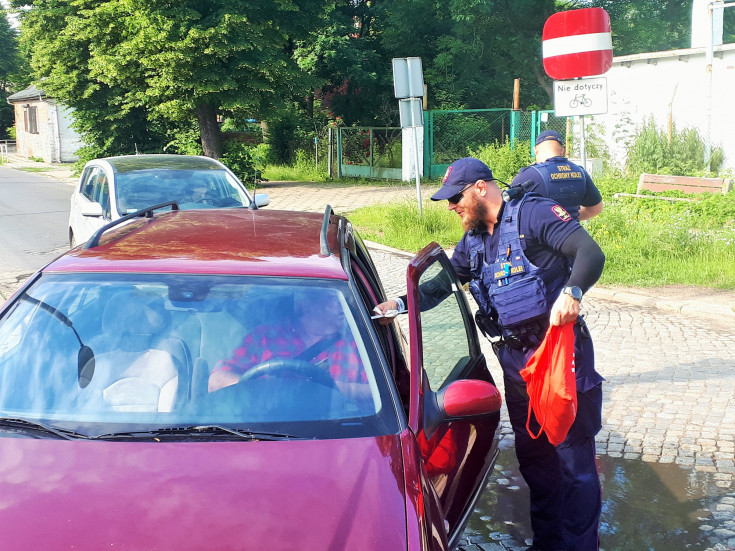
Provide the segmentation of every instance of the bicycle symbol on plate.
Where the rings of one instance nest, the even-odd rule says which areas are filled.
[[[580,105],[586,107],[590,107],[592,104],[592,99],[587,98],[585,94],[577,94],[569,103],[570,108],[576,108]]]

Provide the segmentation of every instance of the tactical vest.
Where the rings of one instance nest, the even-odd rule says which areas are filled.
[[[495,231],[499,232],[496,258],[485,259],[485,247],[482,235],[470,234],[467,240],[470,268],[473,278],[469,285],[470,290],[482,312],[498,325],[504,338],[520,338],[541,333],[541,338],[548,325],[550,309],[569,275],[569,262],[565,259],[555,263],[551,268],[543,269],[533,264],[524,254],[525,240],[521,237],[519,227],[519,213],[526,200],[533,200],[539,194],[531,193],[506,203],[500,223]],[[535,336],[527,345],[537,345]]]
[[[543,177],[546,190],[530,189],[557,202],[563,207],[576,219],[579,215],[579,207],[585,196],[586,188],[586,182],[581,167],[568,161],[560,161],[552,160],[539,164],[530,165]]]

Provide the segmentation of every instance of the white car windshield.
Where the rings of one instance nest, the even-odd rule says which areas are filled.
[[[242,186],[225,169],[186,169],[152,168],[119,173],[115,177],[115,194],[120,216],[157,204],[168,201],[177,201],[181,209],[200,208],[211,208],[249,206],[249,198]]]
[[[62,427],[89,436],[126,433],[146,434],[186,439],[186,427],[222,426],[226,437],[231,437],[230,429],[319,438],[374,435],[396,432],[397,422],[388,385],[371,341],[364,319],[346,283],[314,279],[157,274],[45,274],[15,300],[0,320],[0,417],[31,420],[47,426]]]

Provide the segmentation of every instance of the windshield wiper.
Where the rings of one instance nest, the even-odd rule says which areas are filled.
[[[247,429],[236,429],[219,425],[196,425],[198,426],[178,427],[170,427],[162,428],[146,431],[139,431],[119,432],[104,434],[93,437],[95,439],[147,439],[158,440],[172,436],[190,436],[192,437],[228,434],[236,436],[242,439],[254,441],[266,440],[270,441],[300,439],[299,437],[283,433],[263,432],[252,431]]]
[[[22,431],[48,434],[52,434],[60,438],[69,440],[82,439],[87,439],[87,436],[70,430],[54,428],[41,423],[20,418],[10,418],[0,417],[0,431],[4,428],[18,429]]]

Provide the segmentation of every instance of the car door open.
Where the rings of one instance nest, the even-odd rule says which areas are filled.
[[[496,433],[500,417],[501,397],[488,370],[484,356],[481,351],[469,304],[449,260],[439,245],[433,243],[422,249],[409,265],[407,279],[411,366],[409,425],[416,434],[428,476],[442,504],[450,544],[459,536],[475,501],[485,485],[477,482],[488,478],[498,453]]]

